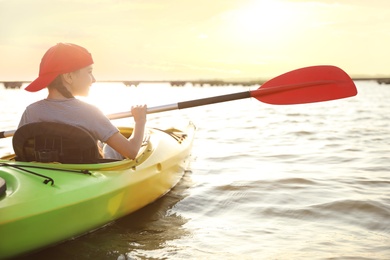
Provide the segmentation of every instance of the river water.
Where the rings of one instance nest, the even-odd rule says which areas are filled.
[[[253,99],[248,99],[181,110],[148,115],[148,127],[162,127],[183,124],[191,120],[198,128],[193,148],[191,165],[181,182],[168,194],[154,203],[130,215],[87,235],[45,250],[25,259],[272,259],[390,259],[390,85],[378,85],[375,81],[357,81],[358,96],[346,99],[313,104],[282,106],[268,105]],[[227,86],[223,87],[199,87],[188,85],[180,88],[162,84],[142,84],[138,87],[127,87],[118,83],[96,83],[87,101],[95,104],[108,114],[127,111],[132,104],[145,103],[151,106],[162,105],[200,98],[254,89],[258,87]],[[32,94],[22,90],[5,90],[0,85],[0,99],[1,131],[15,129],[26,105],[45,96],[46,92]],[[11,151],[11,138],[0,140],[0,154]],[[132,125],[132,118],[113,121],[116,125]]]

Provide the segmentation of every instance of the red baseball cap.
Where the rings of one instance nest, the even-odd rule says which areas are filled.
[[[25,89],[26,90],[31,92],[35,92],[40,90],[48,86],[58,75],[75,71],[90,65],[94,63],[91,54],[84,48],[75,44],[67,43],[59,43],[52,47],[46,52],[41,61],[40,66],[39,73],[39,77],[29,84]]]

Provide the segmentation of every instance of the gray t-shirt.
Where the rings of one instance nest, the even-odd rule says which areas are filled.
[[[92,105],[74,98],[64,100],[46,99],[33,103],[27,107],[22,116],[18,128],[28,123],[41,122],[58,122],[78,126],[85,129],[97,140],[104,142],[106,142],[111,136],[119,131],[103,113],[96,107]]]

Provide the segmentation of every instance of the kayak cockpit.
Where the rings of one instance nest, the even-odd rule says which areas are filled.
[[[101,171],[120,171],[130,169],[134,170],[151,156],[156,148],[157,141],[151,141],[153,136],[160,136],[158,133],[169,136],[167,140],[175,140],[175,143],[182,144],[188,138],[188,133],[175,128],[171,128],[164,130],[152,128],[147,131],[141,148],[135,160],[127,159],[120,160],[104,159],[98,154],[99,150],[95,141],[87,132],[82,129],[74,129],[65,125],[53,123],[49,124],[45,123],[45,129],[37,124],[19,128],[14,135],[13,143],[15,154],[1,157],[0,166],[0,170],[6,175],[2,176],[4,181],[3,188],[8,187],[9,180],[7,179],[8,173],[16,171],[35,176],[36,178],[41,179],[44,184],[54,185],[59,176],[55,175],[47,174],[47,172],[67,172],[85,175],[94,175]],[[128,127],[119,127],[120,132],[127,138],[131,136],[134,128]],[[48,130],[51,126],[53,130]]]

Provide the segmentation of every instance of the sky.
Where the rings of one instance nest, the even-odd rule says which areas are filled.
[[[384,0],[211,0],[0,0],[0,81],[14,80],[27,81],[35,79],[38,74],[40,60],[47,49],[59,42],[71,42],[85,47],[92,53],[94,60],[94,73],[97,80],[187,80],[210,79],[239,80],[268,79],[297,68],[315,65],[332,65],[340,67],[353,77],[360,76],[382,77],[390,75],[390,1]]]

